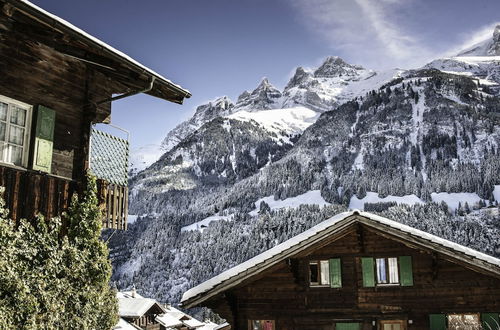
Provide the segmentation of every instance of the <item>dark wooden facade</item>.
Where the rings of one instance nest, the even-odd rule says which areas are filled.
[[[34,151],[34,121],[26,126],[31,132],[25,164],[19,166],[0,162],[0,184],[6,187],[5,197],[13,219],[29,218],[38,213],[49,217],[60,214],[67,207],[72,193],[82,189],[89,163],[89,143],[91,124],[111,122],[111,98],[113,94],[131,95],[141,91],[178,103],[190,96],[188,92],[155,74],[66,23],[59,20],[33,5],[17,0],[0,0],[0,95],[30,106],[30,118],[35,118],[40,105],[55,110],[55,124],[53,130],[53,143],[51,155],[51,167],[48,173],[34,169],[33,163]],[[123,229],[126,225],[127,187],[118,187],[101,182],[100,197],[106,216],[104,224],[109,227]]]
[[[274,329],[284,330],[295,329],[431,329],[430,320],[431,315],[445,316],[451,314],[475,314],[480,318],[488,313],[497,317],[500,312],[500,272],[491,273],[465,262],[444,255],[432,249],[419,246],[401,237],[359,223],[351,225],[340,232],[328,237],[238,284],[211,297],[196,306],[207,306],[228,320],[234,329],[254,329],[249,325],[250,320],[274,320]],[[394,285],[376,285],[372,287],[364,287],[361,257],[385,258],[411,255],[413,278],[413,285],[408,286]],[[309,264],[311,260],[327,260],[332,258],[340,258],[342,283],[341,288],[311,287]],[[359,327],[337,327],[337,323],[359,323]],[[388,321],[401,323],[393,328],[383,326]]]

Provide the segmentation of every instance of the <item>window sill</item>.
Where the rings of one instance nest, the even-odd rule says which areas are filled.
[[[74,179],[57,175],[40,171],[30,169],[10,163],[0,162],[0,166],[3,167],[9,168],[20,171],[25,172],[27,172],[44,176],[48,176],[68,181],[75,181]]]
[[[330,284],[321,285],[319,284],[310,284],[309,287],[312,288],[330,288]]]
[[[380,284],[376,284],[376,287],[399,287],[401,286],[400,283],[384,283]]]

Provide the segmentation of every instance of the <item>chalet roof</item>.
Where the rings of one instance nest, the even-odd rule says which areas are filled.
[[[358,223],[381,230],[404,241],[410,242],[414,245],[430,249],[440,253],[452,260],[458,260],[496,275],[500,275],[500,260],[488,255],[436,236],[397,222],[368,212],[350,211],[341,213],[324,221],[304,232],[206,281],[192,288],[184,293],[181,302],[184,307],[190,308],[216,295],[237,285],[253,276],[258,274],[282,261],[315,244],[320,240],[334,234],[339,233],[352,224]]]
[[[207,324],[201,322],[194,318],[171,306],[167,306],[165,309],[165,313],[156,317],[156,321],[166,327],[166,328],[179,326],[184,325],[191,329],[204,327]]]
[[[148,298],[144,298],[136,293],[132,294],[131,292],[118,292],[117,295],[119,306],[119,316],[122,317],[134,318],[138,318],[142,316],[155,305],[161,310],[165,313],[165,310],[156,300]]]
[[[45,10],[26,0],[6,0],[16,8],[28,13],[36,19],[58,31],[63,33],[78,41],[78,46],[69,55],[87,62],[99,65],[106,68],[106,64],[102,64],[96,59],[103,58],[110,59],[119,63],[128,69],[140,75],[146,75],[154,79],[151,90],[145,92],[145,93],[177,103],[182,103],[184,99],[191,96],[190,92],[161,75],[133,59],[127,55],[70,23],[63,19]],[[75,54],[85,50],[89,50],[91,56],[78,57]],[[59,39],[58,42],[63,42]]]
[[[117,323],[113,329],[114,330],[136,330],[141,329],[129,323],[122,318],[120,318],[118,323]]]

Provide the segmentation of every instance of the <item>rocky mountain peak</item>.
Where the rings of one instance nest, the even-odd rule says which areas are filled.
[[[493,34],[493,42],[488,52],[491,55],[500,55],[500,24],[497,24],[495,28]]]
[[[324,77],[328,78],[331,77],[350,76],[354,76],[358,74],[357,70],[363,70],[362,66],[352,65],[346,62],[341,58],[337,56],[328,56],[319,68],[314,71],[314,77]]]
[[[311,73],[307,72],[303,67],[297,67],[297,68],[294,75],[290,80],[285,88],[285,90],[292,88],[292,87],[299,86],[308,80],[309,77],[311,77]]]
[[[257,87],[250,93],[247,91],[243,92],[238,98],[236,106],[239,110],[245,110],[252,111],[266,109],[271,109],[276,108],[278,102],[282,95],[280,91],[270,83],[268,79],[264,77]]]

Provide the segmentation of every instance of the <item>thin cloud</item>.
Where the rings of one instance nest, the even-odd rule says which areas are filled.
[[[447,56],[448,57],[457,55],[460,52],[464,50],[469,49],[478,44],[493,37],[493,33],[495,26],[500,25],[500,21],[498,22],[492,23],[485,25],[470,33],[464,35],[461,42],[454,46],[450,47],[451,48],[441,55],[443,57]]]
[[[410,5],[412,1],[394,0],[383,0],[379,1],[361,0],[292,0],[293,6],[297,8],[304,23],[315,33],[328,42],[333,49],[338,49],[349,55],[351,60],[357,61],[361,64],[378,68],[385,67],[410,67],[421,64],[432,57],[430,52],[418,39],[406,32],[404,27],[397,23],[400,19],[398,13]]]

